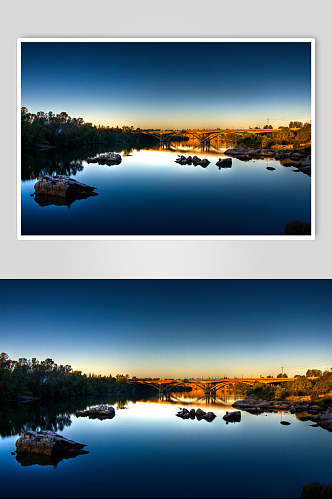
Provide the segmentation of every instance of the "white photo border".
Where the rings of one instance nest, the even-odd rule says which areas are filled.
[[[122,37],[112,38],[66,38],[62,37],[56,38],[24,38],[17,38],[17,240],[88,240],[92,241],[105,240],[180,240],[184,241],[217,240],[281,240],[285,241],[296,240],[315,240],[316,228],[315,191],[316,187],[316,152],[315,148],[316,138],[315,123],[316,125],[315,106],[316,97],[315,86],[316,65],[315,58],[315,51],[316,39],[312,37],[304,38],[295,37],[291,38],[282,37],[278,38],[229,37],[225,38],[190,38],[186,37],[140,38],[136,37],[126,38]],[[162,42],[200,42],[204,43],[209,42],[282,42],[287,43],[302,42],[311,44],[311,141],[312,145],[311,156],[311,235],[305,235],[37,235],[22,235],[21,230],[21,88],[22,84],[21,77],[21,44],[30,42],[102,42]]]

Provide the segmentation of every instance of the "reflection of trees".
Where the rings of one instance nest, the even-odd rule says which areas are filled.
[[[117,409],[124,409],[126,408],[128,404],[128,400],[122,399],[117,402]]]
[[[38,402],[28,403],[2,404],[0,412],[0,435],[4,437],[18,434],[25,430],[51,430],[55,432],[62,431],[72,424],[71,415],[79,410],[83,410],[89,405],[96,402],[96,398],[76,398],[62,402],[54,402],[48,405],[43,403]],[[100,402],[104,402],[104,399],[100,399]]]
[[[63,175],[72,176],[83,170],[82,160],[78,159],[73,159],[59,158],[58,155],[52,155],[46,156],[43,153],[39,156],[28,156],[24,155],[22,159],[22,180],[27,180],[34,179],[42,175]]]
[[[87,160],[87,158],[96,156],[98,154],[112,151],[126,155],[131,154],[134,148],[130,146],[125,146],[122,144],[111,144],[109,145],[100,145],[80,148],[79,150],[62,151],[60,152],[52,150],[31,152],[22,152],[22,172],[21,176],[22,180],[32,180],[44,174],[49,175],[75,175],[84,169],[83,161]],[[140,148],[135,146],[137,151]]]
[[[72,423],[70,417],[71,413],[70,409],[67,410],[59,408],[55,406],[49,407],[45,407],[34,404],[21,404],[7,407],[3,405],[0,414],[0,435],[3,437],[15,435],[27,430],[51,430],[55,432],[62,431]]]
[[[0,437],[14,436],[26,430],[51,430],[55,432],[63,431],[65,428],[70,427],[72,423],[71,416],[79,410],[84,410],[89,406],[99,404],[107,404],[113,406],[117,405],[117,409],[122,409],[128,406],[129,399],[124,396],[112,395],[114,396],[102,395],[104,396],[83,397],[79,397],[61,402],[54,402],[48,405],[40,402],[2,404],[0,411]],[[142,398],[132,398],[131,396],[130,400],[135,401]]]

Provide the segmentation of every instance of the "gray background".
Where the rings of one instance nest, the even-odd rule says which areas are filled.
[[[2,116],[0,123],[2,186],[0,199],[1,237],[0,278],[20,278],[141,277],[232,277],[236,278],[299,277],[332,277],[331,254],[331,212],[332,168],[329,155],[331,144],[331,55],[332,51],[331,24],[331,2],[323,0],[280,0],[273,2],[262,0],[221,1],[171,0],[165,2],[145,0],[129,1],[95,0],[91,2],[80,0],[59,0],[52,2],[41,0],[13,1],[3,4],[0,35]],[[172,37],[236,37],[240,36],[267,37],[316,37],[316,112],[317,120],[316,241],[18,241],[16,237],[16,37],[58,37],[68,37]]]

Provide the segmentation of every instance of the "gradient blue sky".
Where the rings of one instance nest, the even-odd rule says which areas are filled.
[[[276,375],[283,365],[288,374],[304,373],[306,369],[314,367],[324,369],[332,366],[332,280],[0,280],[1,319],[0,324],[1,350],[16,360],[20,357],[44,359],[51,356],[58,363],[71,364],[73,368],[88,372],[112,374],[123,372],[138,376],[169,376],[174,377],[235,375],[239,376]]]
[[[310,43],[306,42],[186,42],[122,43],[116,42],[22,42],[22,104],[32,112],[42,111],[67,112],[72,116],[82,116],[85,121],[113,126],[131,125],[143,128],[212,128],[262,126],[268,117],[274,126],[285,125],[291,120],[310,121]]]

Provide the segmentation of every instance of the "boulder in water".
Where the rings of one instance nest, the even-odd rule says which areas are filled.
[[[219,159],[216,163],[216,165],[220,168],[218,169],[225,168],[231,168],[232,166],[232,159],[230,158],[224,158],[226,159],[219,158]]]
[[[60,198],[66,199],[77,198],[81,196],[86,197],[87,195],[96,194],[92,192],[97,188],[79,182],[76,180],[64,175],[51,176],[47,175],[42,175],[34,185],[35,195],[39,197],[42,196]]]
[[[241,419],[241,411],[234,411],[230,412],[226,411],[226,413],[223,417],[223,419],[227,422],[239,422]]]
[[[107,165],[117,165],[121,163],[122,162],[122,158],[120,154],[112,152],[107,152],[109,153],[104,153],[99,155],[95,157],[89,158],[87,159],[87,163],[97,163],[102,165],[106,164]]]
[[[115,415],[115,411],[113,407],[112,406],[104,405],[99,405],[94,407],[90,407],[89,409],[81,411],[77,411],[76,414],[77,417],[88,417],[92,419],[97,418],[102,420],[103,419],[112,419]]]
[[[67,439],[62,436],[51,431],[25,431],[21,433],[20,437],[16,442],[16,451],[18,455],[23,454],[43,455],[52,456],[54,455],[79,454],[86,445]]]

